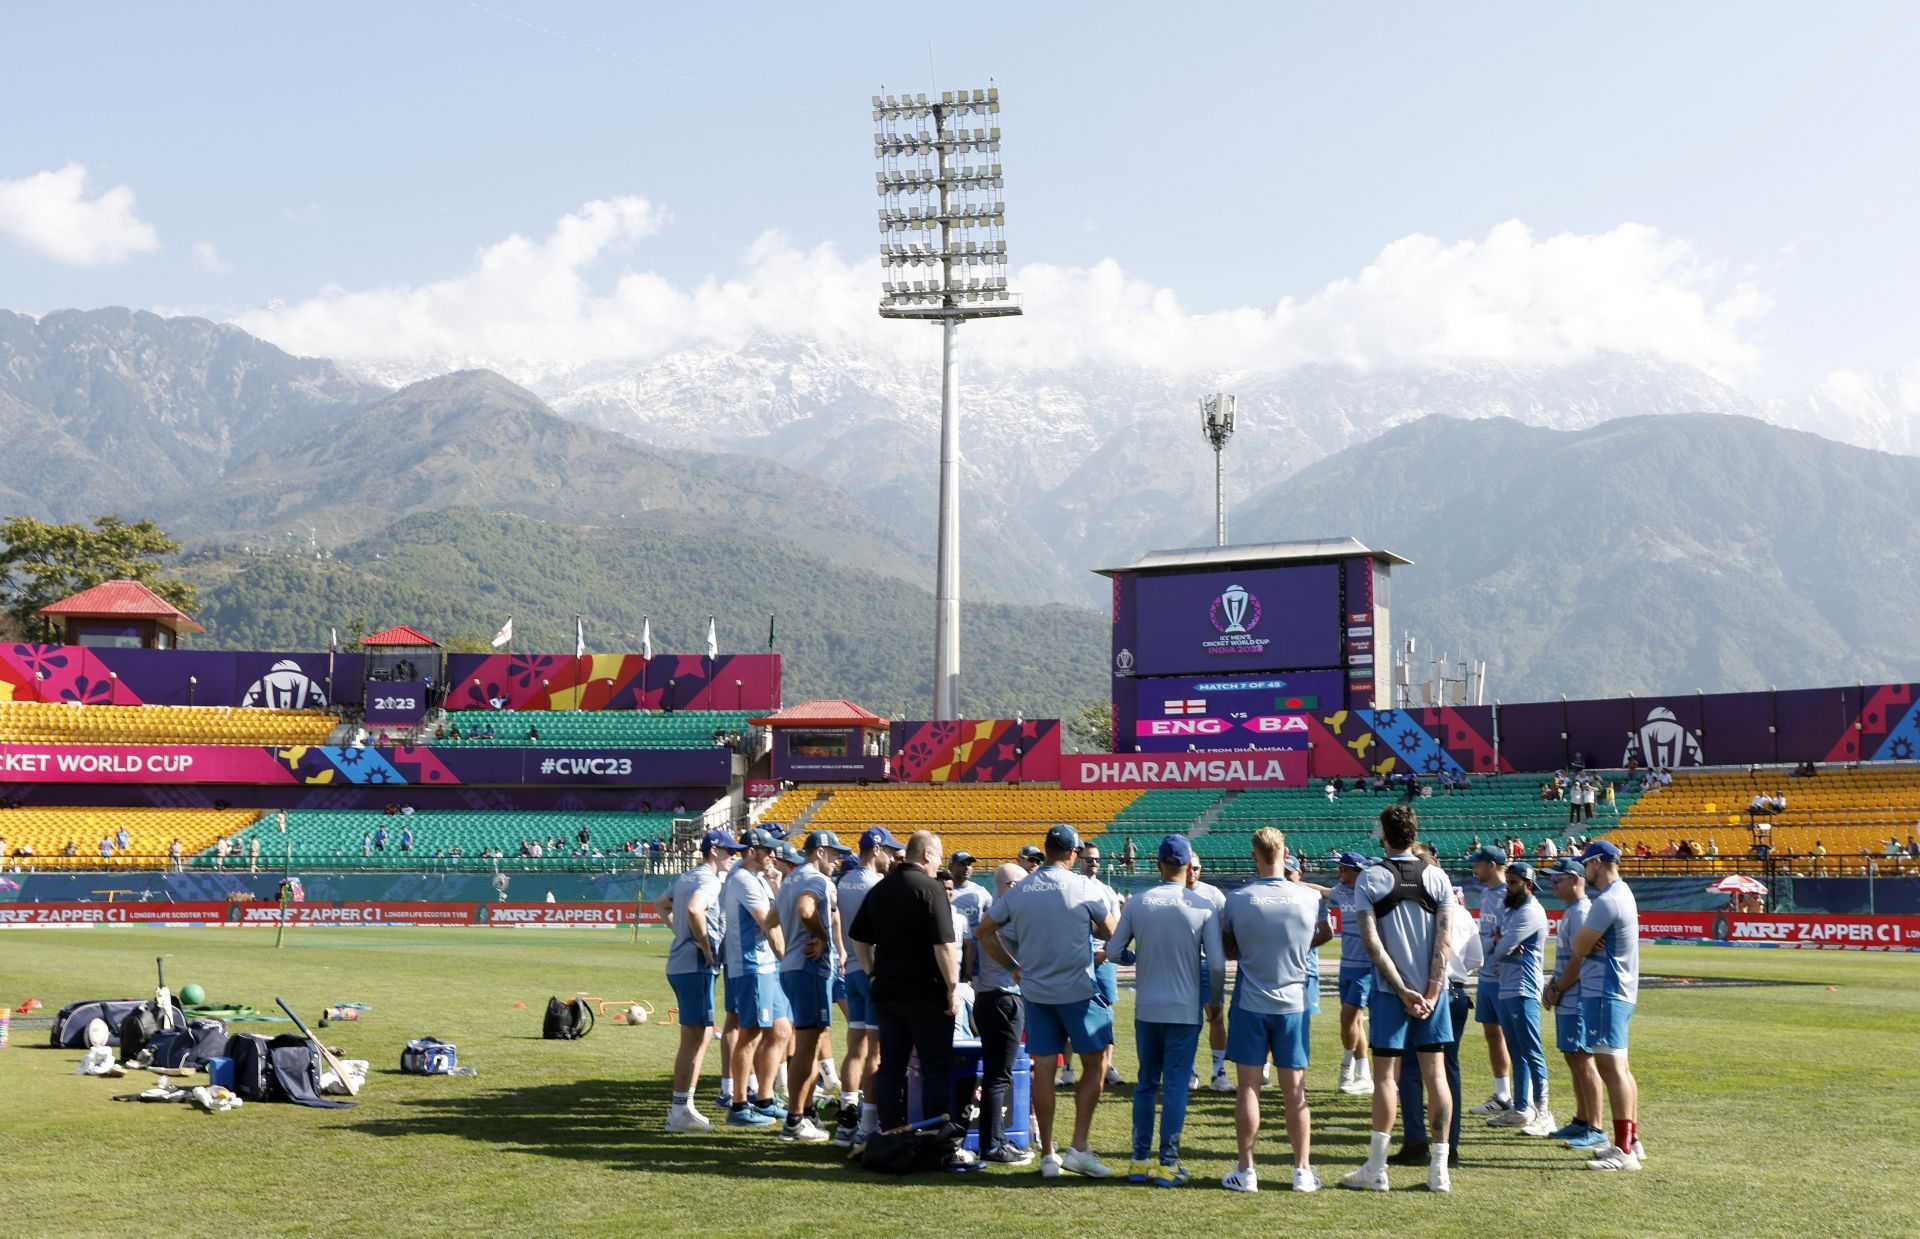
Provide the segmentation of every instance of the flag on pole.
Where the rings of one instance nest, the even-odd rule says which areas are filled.
[[[584,657],[586,652],[586,646],[584,634],[584,624],[583,617],[576,615],[576,657]]]
[[[337,653],[339,648],[337,634],[337,628],[330,628],[329,653]]]
[[[512,615],[510,615],[504,624],[492,639],[491,646],[495,648],[510,645],[514,635]]]
[[[650,621],[650,617],[643,617],[643,630],[641,640],[641,651],[643,659],[650,660],[652,656],[652,643]]]
[[[768,648],[771,652],[775,645],[775,613],[769,613]]]
[[[717,645],[717,635],[715,617],[710,616],[706,644],[706,653],[708,658],[716,657],[718,652]]]

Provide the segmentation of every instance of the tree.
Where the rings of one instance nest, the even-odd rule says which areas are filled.
[[[1109,753],[1113,751],[1112,712],[1110,703],[1099,701],[1084,703],[1067,722],[1068,731],[1081,752]]]
[[[196,604],[196,589],[184,581],[162,576],[162,560],[178,554],[182,545],[148,519],[131,523],[116,515],[94,517],[91,528],[83,524],[53,525],[27,517],[12,517],[0,522],[0,594],[6,610],[31,632],[46,632],[46,625],[33,612],[72,594],[110,580],[129,579],[141,582],[183,612],[192,613]]]

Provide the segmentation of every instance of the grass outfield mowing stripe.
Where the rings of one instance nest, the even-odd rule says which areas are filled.
[[[278,992],[304,1013],[355,999],[375,1010],[323,1035],[374,1066],[361,1107],[335,1113],[255,1104],[228,1115],[107,1100],[133,1083],[71,1076],[78,1054],[37,1048],[20,1035],[0,1056],[0,1213],[15,1233],[151,1234],[157,1210],[189,1229],[246,1234],[533,1234],[614,1233],[1059,1235],[1276,1232],[1486,1237],[1490,1229],[1588,1236],[1916,1235],[1920,1208],[1903,1184],[1920,1146],[1912,1108],[1920,1071],[1903,1049],[1920,1017],[1920,957],[1649,946],[1649,972],[1816,982],[1788,988],[1648,990],[1633,1028],[1651,1162],[1639,1176],[1597,1176],[1542,1140],[1467,1126],[1451,1199],[1410,1191],[1294,1197],[1284,1190],[1290,1160],[1272,1094],[1259,1147],[1262,1194],[1238,1197],[1216,1187],[1234,1154],[1231,1096],[1193,1096],[1184,1153],[1195,1182],[1178,1193],[1074,1179],[1045,1183],[1030,1169],[888,1181],[843,1168],[837,1150],[786,1146],[768,1133],[721,1130],[697,1138],[660,1135],[676,1030],[606,1023],[580,1043],[538,1039],[545,998],[580,991],[671,1005],[657,931],[633,947],[623,931],[298,930],[280,952],[265,932],[144,929],[11,931],[0,934],[0,1002],[36,996],[53,1008],[77,998],[150,993],[153,956],[165,953],[171,984],[202,983],[211,999],[267,1007]],[[1367,1100],[1336,1094],[1337,1022],[1329,1012],[1314,1023],[1315,1162],[1328,1182],[1365,1156]],[[407,1038],[432,1034],[454,1041],[477,1079],[400,1076],[396,1060]],[[1096,1119],[1093,1147],[1124,1169],[1131,1091],[1110,1089]],[[1468,1105],[1487,1093],[1485,1053],[1470,1039],[1463,1054]],[[1132,1079],[1131,995],[1121,995],[1119,1066]],[[1572,1091],[1557,1056],[1552,1063],[1555,1102],[1565,1120]],[[701,1095],[709,1111],[716,1055],[710,1054]],[[1395,1168],[1395,1187],[1423,1184],[1423,1174]]]

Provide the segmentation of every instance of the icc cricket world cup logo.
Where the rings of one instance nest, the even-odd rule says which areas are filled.
[[[1216,629],[1226,635],[1245,635],[1260,622],[1261,610],[1258,599],[1239,585],[1231,585],[1215,599],[1210,612],[1211,621]]]

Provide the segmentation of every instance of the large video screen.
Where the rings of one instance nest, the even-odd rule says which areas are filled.
[[[1125,751],[1158,752],[1207,751],[1221,749],[1305,750],[1309,737],[1307,714],[1329,714],[1344,708],[1344,675],[1339,670],[1211,677],[1188,676],[1135,679],[1134,734],[1116,739],[1131,742]]]
[[[1136,589],[1137,624],[1134,675],[1236,674],[1249,671],[1340,667],[1342,663],[1339,580],[1337,563],[1169,576],[1141,576]]]

